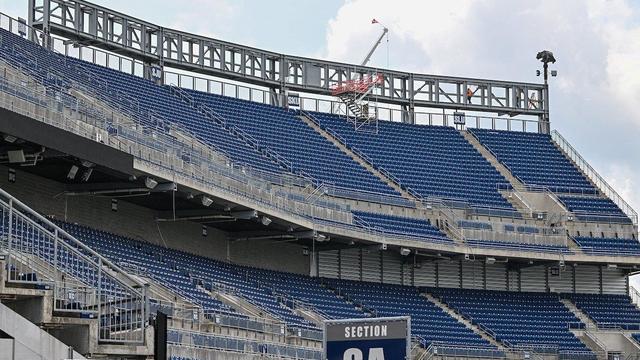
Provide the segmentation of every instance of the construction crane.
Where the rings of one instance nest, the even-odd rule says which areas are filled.
[[[375,87],[383,83],[384,79],[381,73],[364,74],[354,71],[351,79],[342,82],[333,87],[331,94],[337,97],[346,105],[345,114],[352,113],[354,118],[347,116],[347,120],[354,123],[356,131],[364,131],[377,133],[378,129],[377,117],[369,115],[369,104],[367,98],[371,93]],[[372,19],[372,24],[380,24],[382,27],[382,32],[373,45],[362,62],[360,66],[365,67],[381,43],[384,37],[388,35],[389,29],[381,25],[376,19]]]
[[[383,26],[383,30],[381,34],[368,53],[364,59],[361,64],[361,66],[365,66],[370,60],[372,56],[381,43],[383,38],[388,34],[388,28]],[[377,20],[373,19],[371,23],[378,23]]]

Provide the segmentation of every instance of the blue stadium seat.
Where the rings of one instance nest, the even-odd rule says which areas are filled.
[[[546,186],[559,193],[595,193],[596,189],[584,176],[564,155],[556,146],[548,134],[471,128],[469,131],[504,164],[508,167],[512,174],[528,185]]]
[[[580,310],[587,314],[599,327],[620,328],[627,330],[640,330],[640,310],[636,305],[632,303],[631,298],[627,295],[601,294],[571,294],[567,295]]]
[[[334,131],[346,140],[349,146],[363,152],[377,166],[385,169],[398,179],[404,186],[412,189],[424,197],[433,197],[451,200],[453,202],[466,202],[479,207],[493,207],[513,210],[511,206],[497,190],[497,185],[509,182],[490,165],[457,130],[451,127],[416,125],[380,121],[378,133],[374,134],[355,130],[354,125],[342,117],[324,113],[312,113],[323,127]]]
[[[490,348],[491,344],[447,314],[441,309],[420,294],[419,289],[413,287],[342,280],[326,279],[327,284],[354,301],[358,302],[371,311],[378,317],[397,316],[411,316],[412,334],[419,335],[427,342],[423,345],[428,346],[433,343],[444,343],[452,345],[461,345],[478,346]]]
[[[541,345],[557,345],[560,350],[579,351],[588,351],[587,347],[569,331],[567,323],[580,321],[560,302],[557,294],[476,290],[437,288],[427,288],[428,292],[439,298],[449,306],[470,318],[475,324],[480,324],[494,332],[498,340],[507,342],[516,346],[536,345],[542,349]]]
[[[381,214],[359,211],[352,211],[356,220],[365,226],[389,234],[394,234],[413,237],[427,241],[433,241],[452,242],[443,233],[431,224],[429,220],[425,220],[405,217]]]
[[[636,255],[640,255],[640,242],[634,239],[612,238],[577,237],[575,237],[576,242],[580,245],[584,252],[588,253],[593,252],[597,252],[603,254],[609,254],[613,253],[618,254],[624,254],[632,256]]]

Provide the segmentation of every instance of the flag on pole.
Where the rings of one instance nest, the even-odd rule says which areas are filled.
[[[371,24],[375,24],[380,23],[375,19],[376,18],[372,19]]]

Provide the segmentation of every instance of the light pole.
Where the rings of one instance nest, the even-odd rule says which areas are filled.
[[[544,88],[543,112],[542,120],[539,125],[539,132],[547,134],[550,132],[549,105],[549,94],[548,77],[549,73],[548,66],[549,63],[555,63],[556,60],[552,52],[547,50],[544,50],[537,53],[536,59],[540,60],[543,64]],[[553,77],[557,72],[552,70],[551,73]],[[538,69],[538,76],[540,75]]]

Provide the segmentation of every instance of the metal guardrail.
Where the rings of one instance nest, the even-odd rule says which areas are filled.
[[[210,184],[213,179],[222,177],[227,180],[221,181],[228,186],[236,185],[245,188],[235,190],[255,198],[255,190],[261,191],[260,198],[270,206],[279,205],[294,214],[313,216],[341,222],[351,222],[351,214],[337,205],[331,208],[315,205],[305,204],[282,195],[277,195],[265,179],[252,177],[250,172],[213,161],[210,153],[202,153],[196,148],[182,146],[173,138],[165,138],[162,133],[147,134],[141,129],[132,129],[121,127],[122,131],[110,134],[108,129],[112,129],[119,119],[111,112],[97,104],[90,104],[83,101],[77,101],[73,108],[63,107],[60,101],[42,89],[25,88],[22,84],[9,83],[3,79],[2,91],[7,95],[1,100],[4,107],[53,125],[93,140],[101,142],[131,154],[140,159],[168,169],[173,173],[177,171],[192,179],[206,179]],[[178,154],[188,154],[188,162],[181,158]],[[264,199],[265,194],[269,199]]]
[[[169,347],[169,356],[188,356],[189,351],[197,354],[194,358],[211,358],[204,354],[210,351],[221,350],[244,354],[251,354],[269,358],[289,359],[321,360],[322,355],[320,349],[292,345],[267,341],[262,341],[245,338],[238,338],[217,334],[205,332],[200,332],[174,328],[169,330],[167,339],[168,345],[178,345],[180,349]]]
[[[578,152],[557,130],[553,130],[551,134],[552,139],[565,154],[570,159],[575,163],[578,167],[594,184],[602,193],[610,199],[629,217],[636,228],[638,227],[638,214],[615,190]]]
[[[115,342],[119,343],[144,344],[148,315],[148,306],[146,292],[146,286],[127,274],[117,266],[6,192],[0,189],[0,212],[2,237],[1,248],[6,254],[7,282],[37,285],[43,283],[49,284],[53,287],[54,312],[77,313],[85,317],[98,319],[98,341],[106,343]]]

